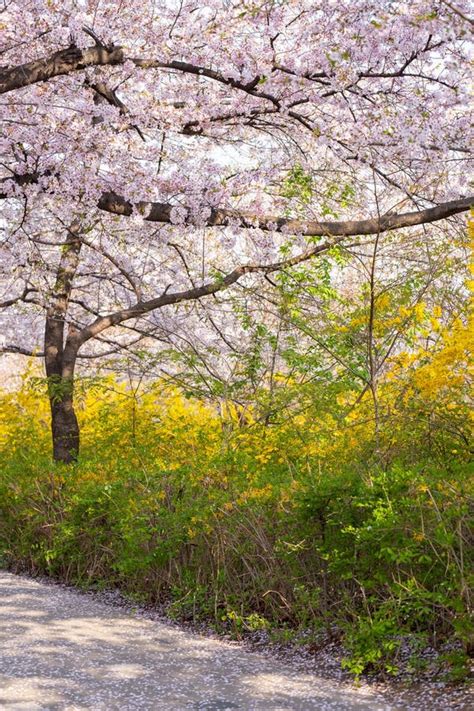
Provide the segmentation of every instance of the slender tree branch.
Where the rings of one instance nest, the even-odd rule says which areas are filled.
[[[443,4],[453,11],[454,13],[464,20],[471,24],[471,26],[474,26],[474,20],[466,15],[457,8],[453,3],[449,2],[446,0],[441,0],[442,4]]]
[[[0,302],[0,308],[6,308],[15,304],[20,301],[26,301],[26,298],[29,293],[38,291],[36,288],[30,287],[26,287],[23,292],[19,296]]]
[[[7,354],[18,354],[23,355],[29,357],[38,357],[42,358],[45,354],[44,352],[31,350],[18,346],[11,344],[9,344],[4,346],[0,346],[0,353]]]

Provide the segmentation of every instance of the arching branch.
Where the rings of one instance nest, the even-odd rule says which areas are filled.
[[[97,318],[93,323],[80,331],[77,335],[77,348],[107,329],[165,306],[187,301],[197,300],[207,296],[215,294],[228,288],[234,284],[246,274],[257,273],[267,275],[282,269],[298,265],[342,243],[350,233],[344,233],[311,248],[293,257],[267,264],[241,265],[226,275],[184,291],[169,293],[168,288],[158,297],[143,301],[139,301],[132,306]],[[380,229],[374,233],[379,235],[384,230]],[[419,222],[411,224],[422,224]],[[357,232],[353,234],[361,234]]]

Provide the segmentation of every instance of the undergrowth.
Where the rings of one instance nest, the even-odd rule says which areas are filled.
[[[472,550],[468,455],[432,417],[430,451],[423,450],[423,421],[410,412],[411,432],[406,446],[391,444],[392,455],[383,460],[378,451],[370,453],[366,426],[335,429],[334,420],[297,415],[269,428],[248,416],[245,423],[156,383],[141,398],[128,401],[126,388],[112,380],[99,381],[83,396],[90,399],[82,415],[83,453],[77,465],[51,465],[48,426],[43,396],[26,381],[20,391],[3,395],[0,404],[2,439],[0,489],[0,547],[4,565],[84,586],[115,586],[139,601],[165,604],[169,615],[181,619],[207,621],[238,636],[260,629],[289,634],[306,629],[331,639],[337,631],[347,651],[344,664],[356,677],[369,670],[396,674],[402,641],[410,639],[414,670],[423,663],[416,652],[427,644],[435,646],[450,640],[456,642],[447,664],[453,678],[463,678],[472,644],[469,591]],[[409,461],[414,437],[418,437],[417,462]],[[394,430],[387,427],[387,442]]]

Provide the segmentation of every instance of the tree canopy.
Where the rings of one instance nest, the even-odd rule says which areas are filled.
[[[367,236],[432,225],[468,210],[473,200],[466,187],[470,154],[469,89],[470,22],[467,4],[424,0],[389,2],[296,0],[260,2],[121,0],[8,0],[1,9],[2,59],[0,82],[2,232],[0,254],[2,348],[4,352],[45,354],[47,374],[71,383],[77,356],[88,357],[127,347],[157,328],[175,329],[173,305],[214,295],[255,273],[271,274]]]

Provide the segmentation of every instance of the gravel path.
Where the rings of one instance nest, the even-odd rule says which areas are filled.
[[[246,651],[229,643],[198,636],[164,623],[140,618],[75,591],[49,585],[0,571],[0,709],[30,711],[118,710],[122,711],[181,710],[212,711],[238,709],[242,711],[290,711],[368,709],[372,711],[408,708],[400,705],[390,706],[368,688],[357,689],[319,676],[298,671],[279,661]]]

